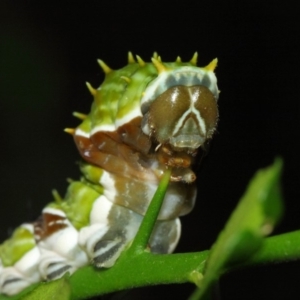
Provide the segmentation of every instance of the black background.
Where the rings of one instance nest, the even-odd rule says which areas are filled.
[[[177,252],[187,252],[209,249],[244,190],[249,180],[257,169],[271,164],[277,155],[284,158],[283,189],[286,207],[284,218],[277,228],[275,234],[291,231],[299,228],[299,99],[299,17],[292,1],[73,1],[50,2],[36,1],[1,1],[0,14],[0,144],[1,148],[0,165],[1,175],[0,240],[5,239],[17,225],[23,222],[35,219],[45,204],[52,201],[51,189],[55,187],[63,195],[67,185],[65,178],[78,178],[79,172],[75,162],[80,159],[71,137],[61,131],[66,127],[75,127],[79,122],[70,115],[72,111],[88,112],[92,99],[84,84],[87,80],[97,88],[103,79],[103,74],[96,62],[99,57],[113,68],[122,68],[127,62],[127,50],[132,51],[148,61],[154,51],[158,51],[164,61],[173,61],[178,54],[185,60],[189,60],[195,50],[199,52],[199,65],[204,66],[217,56],[220,62],[216,71],[221,92],[219,101],[220,123],[209,155],[201,166],[198,176],[198,200],[193,212],[182,219],[183,233]],[[219,281],[223,299],[296,299],[300,291],[299,286],[300,263],[291,263],[241,271],[226,276]],[[166,295],[176,299],[186,299],[193,287],[188,285],[156,287],[122,293],[116,299],[164,299]]]

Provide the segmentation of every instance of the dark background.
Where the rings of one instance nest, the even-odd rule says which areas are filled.
[[[52,200],[51,189],[56,187],[63,195],[67,186],[66,177],[78,179],[79,173],[76,162],[80,159],[71,137],[62,132],[62,128],[75,126],[80,123],[70,115],[73,110],[88,113],[92,99],[83,82],[88,81],[97,88],[103,80],[103,74],[96,62],[99,57],[113,68],[122,68],[127,62],[127,50],[132,51],[148,61],[154,51],[158,51],[164,61],[173,61],[178,54],[185,60],[189,60],[195,51],[199,52],[199,66],[207,65],[216,56],[220,61],[216,72],[221,92],[219,101],[220,123],[209,155],[201,166],[198,176],[198,200],[193,212],[182,219],[183,233],[177,252],[187,252],[209,249],[245,189],[247,183],[257,169],[271,164],[276,156],[280,155],[284,160],[283,187],[286,209],[284,218],[276,230],[275,234],[299,229],[299,84],[299,18],[296,8],[291,5],[293,1],[69,1],[52,2],[48,1],[2,1],[0,5],[0,167],[1,173],[0,240],[5,239],[19,223],[36,219],[44,205]],[[223,299],[296,299],[300,291],[299,285],[300,263],[290,263],[241,271],[226,276],[219,281]],[[193,287],[189,284],[141,289],[122,294],[114,299],[164,299],[167,294],[174,299],[186,299]]]

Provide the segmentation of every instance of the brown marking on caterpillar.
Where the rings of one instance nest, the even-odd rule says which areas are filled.
[[[67,227],[69,226],[66,223],[66,218],[58,215],[52,214],[48,213],[44,213],[33,223],[34,227],[34,234],[37,241],[39,241],[48,237],[58,231]]]

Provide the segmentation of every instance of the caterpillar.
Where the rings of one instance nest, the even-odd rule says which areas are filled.
[[[54,190],[54,200],[44,208],[40,217],[32,223],[24,223],[15,230],[10,238],[3,242],[0,247],[0,293],[14,295],[33,283],[44,280],[52,280],[63,276],[66,272],[73,273],[79,268],[90,263],[99,268],[111,268],[128,243],[134,238],[145,213],[156,190],[161,177],[167,169],[172,168],[170,181],[164,201],[149,242],[149,247],[153,253],[170,253],[175,249],[181,233],[180,216],[188,214],[193,208],[196,195],[195,180],[196,176],[192,169],[198,150],[205,148],[215,132],[218,120],[218,111],[217,102],[219,93],[214,72],[217,62],[217,58],[203,68],[197,67],[197,52],[189,62],[184,62],[178,57],[175,62],[165,63],[155,52],[150,63],[129,52],[127,65],[119,70],[113,70],[101,60],[98,61],[105,74],[104,82],[97,90],[87,83],[88,88],[94,99],[89,115],[74,113],[82,122],[77,128],[64,130],[72,135],[79,152],[83,160],[80,164],[81,176],[80,180],[70,182],[64,199]]]

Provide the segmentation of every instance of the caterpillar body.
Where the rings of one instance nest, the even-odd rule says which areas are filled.
[[[216,59],[202,69],[196,66],[197,54],[188,62],[184,62],[178,57],[175,62],[166,63],[155,53],[151,62],[144,62],[138,55],[136,61],[130,52],[127,65],[120,70],[113,70],[99,59],[99,63],[105,73],[105,80],[99,88],[95,89],[87,83],[88,88],[94,98],[91,111],[88,115],[73,113],[83,121],[76,129],[65,129],[74,136],[75,143],[83,159],[80,168],[82,175],[80,180],[71,182],[63,199],[54,191],[54,201],[45,207],[40,218],[32,223],[25,223],[16,229],[11,237],[0,245],[0,293],[14,295],[33,283],[43,280],[52,280],[60,277],[67,272],[71,273],[90,262],[100,268],[111,268],[124,248],[135,236],[143,217],[156,190],[160,179],[166,169],[172,168],[171,180],[164,201],[149,242],[149,247],[153,253],[171,253],[176,246],[180,236],[181,227],[179,217],[190,212],[194,205],[196,193],[195,181],[196,177],[191,168],[198,150],[206,145],[212,137],[218,121],[218,93],[217,82],[214,72],[217,63]]]

